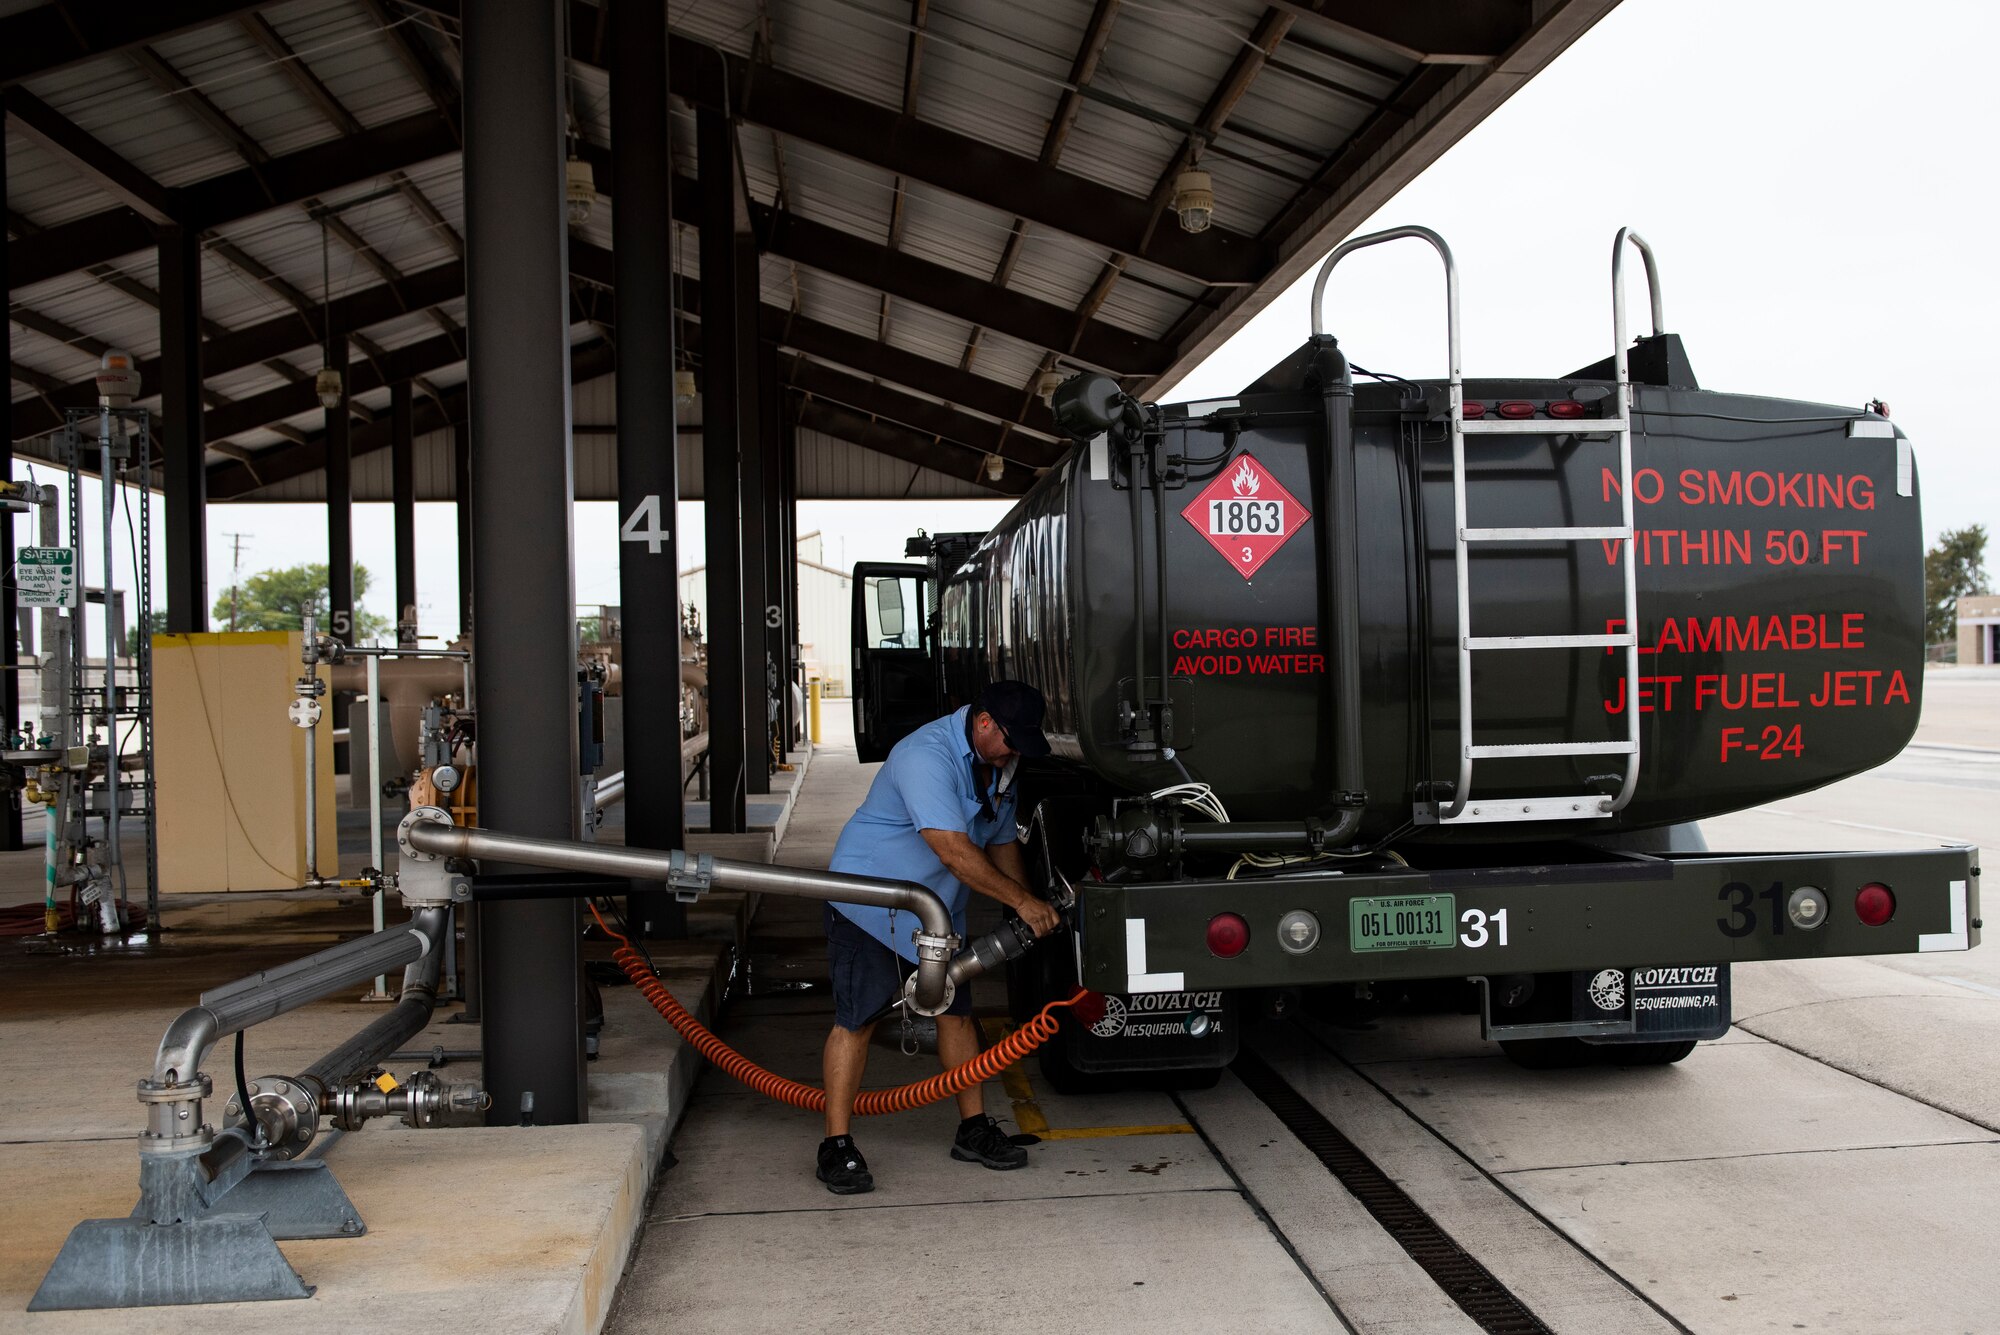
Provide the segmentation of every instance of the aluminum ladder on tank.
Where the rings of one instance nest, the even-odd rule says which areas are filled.
[[[1637,604],[1631,450],[1631,394],[1622,266],[1627,242],[1639,249],[1646,270],[1654,335],[1664,329],[1656,261],[1650,246],[1628,227],[1617,232],[1612,260],[1615,385],[1615,417],[1589,420],[1465,419],[1460,349],[1460,306],[1455,262],[1445,241],[1427,228],[1406,226],[1354,238],[1334,250],[1317,274],[1312,301],[1312,330],[1316,337],[1322,332],[1321,302],[1328,278],[1336,263],[1352,252],[1396,239],[1417,238],[1432,244],[1444,264],[1446,277],[1449,384],[1458,640],[1459,766],[1452,802],[1438,805],[1433,818],[1439,824],[1499,823],[1567,819],[1599,819],[1625,808],[1636,790],[1641,758],[1638,700]],[[1472,695],[1473,655],[1482,651],[1624,648],[1628,734],[1624,741],[1476,744]],[[1551,635],[1475,635],[1473,630],[1468,563],[1474,544],[1527,541],[1586,542],[1594,540],[1623,542],[1624,631]],[[1577,435],[1612,438],[1618,441],[1622,522],[1614,526],[1472,527],[1467,516],[1466,437],[1483,435],[1526,436]],[[1601,754],[1625,756],[1623,783],[1615,797],[1596,792],[1550,797],[1471,797],[1474,761]]]

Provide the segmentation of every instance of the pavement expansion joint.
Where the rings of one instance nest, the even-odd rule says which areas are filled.
[[[1464,1149],[1365,1070],[1345,1058],[1309,1026],[1297,1026],[1311,1043],[1340,1064],[1423,1132],[1447,1154],[1463,1163],[1526,1215],[1541,1225],[1553,1239],[1634,1297],[1674,1327],[1684,1332],[1688,1329],[1663,1306],[1561,1224]]]
[[[1514,1176],[1605,1168],[1647,1166],[1863,1153],[1989,1145],[2000,1145],[2000,1139],[1983,1137],[1974,1139],[1942,1140],[1926,1140],[1880,1144],[1818,1147],[1662,1158],[1633,1158],[1487,1170],[1495,1176]]]
[[[1979,1118],[1908,1089],[1890,1084],[1823,1056],[1807,1052],[1794,1044],[1754,1030],[1747,1030],[1768,1043],[1807,1060],[1849,1076],[1864,1083],[1891,1093],[1987,1131],[2000,1134],[2000,1125]]]
[[[1868,994],[1822,998],[1732,1018],[1733,1027],[1757,1034],[1756,1030],[1749,1028],[1750,1023],[1773,1016],[1849,1002],[1915,999],[1969,1001],[1974,997],[1962,997],[1947,993],[1903,992]]]
[[[655,1224],[694,1222],[704,1220],[767,1216],[806,1215],[868,1211],[897,1211],[933,1208],[954,1209],[1070,1201],[1100,1201],[1105,1199],[1100,1193],[1057,1193],[1043,1195],[972,1200],[954,1199],[858,1204],[835,1203],[830,1197],[827,1204],[804,1207],[788,1207],[734,1211],[724,1210],[654,1216],[649,1222]],[[1150,1198],[1204,1195],[1241,1195],[1239,1187],[1208,1187],[1166,1188],[1119,1194],[1119,1201],[1137,1201]]]

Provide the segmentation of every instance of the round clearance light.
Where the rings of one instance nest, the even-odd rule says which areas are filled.
[[[1320,940],[1321,928],[1318,919],[1310,912],[1303,910],[1294,910],[1284,915],[1278,926],[1278,939],[1281,946],[1287,953],[1304,954],[1314,949]]]
[[[1830,907],[1826,891],[1814,886],[1800,886],[1791,893],[1787,905],[1787,911],[1790,922],[1798,928],[1809,930],[1819,927],[1827,918]]]
[[[1206,932],[1206,943],[1211,953],[1219,958],[1233,958],[1241,954],[1249,945],[1250,935],[1248,923],[1239,915],[1232,913],[1221,913],[1211,919]]]
[[[1876,927],[1886,924],[1894,916],[1896,905],[1895,898],[1890,888],[1880,883],[1868,883],[1857,892],[1855,903],[1856,914],[1865,925]]]
[[[1184,1023],[1186,1031],[1191,1037],[1200,1038],[1205,1036],[1211,1031],[1212,1023],[1211,1017],[1205,1011],[1194,1011],[1188,1015]]]

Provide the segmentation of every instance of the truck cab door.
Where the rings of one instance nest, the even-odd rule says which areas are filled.
[[[860,563],[855,568],[852,589],[852,638],[855,670],[854,727],[858,758],[865,763],[883,760],[897,741],[936,717],[939,711],[930,610],[937,601],[930,567],[918,564]]]

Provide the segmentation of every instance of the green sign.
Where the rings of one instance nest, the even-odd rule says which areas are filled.
[[[1356,952],[1446,948],[1456,945],[1455,896],[1447,894],[1351,899],[1350,904],[1350,948]]]
[[[75,552],[70,547],[25,547],[18,552],[17,573],[18,604],[22,606],[55,607],[77,607],[77,586]]]

